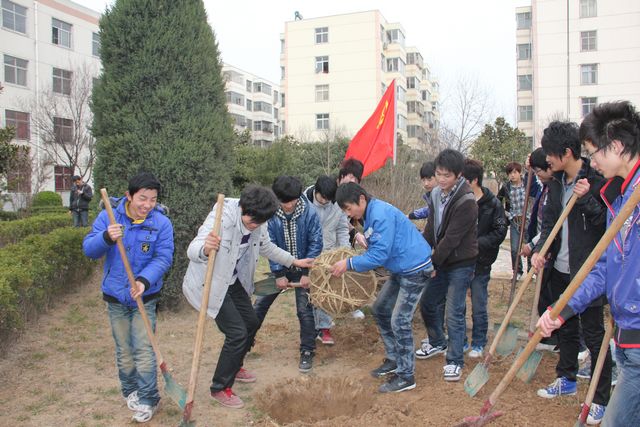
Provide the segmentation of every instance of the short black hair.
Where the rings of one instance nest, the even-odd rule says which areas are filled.
[[[130,196],[132,196],[137,192],[142,189],[157,190],[159,197],[161,189],[161,185],[157,178],[152,174],[147,172],[143,172],[136,175],[129,180],[128,185],[128,191]]]
[[[275,213],[279,207],[277,198],[272,191],[264,187],[256,185],[249,185],[243,189],[239,200],[239,204],[242,211],[242,215],[248,215],[255,223],[262,224],[271,218]]]
[[[544,150],[541,146],[531,153],[529,160],[530,165],[532,169],[536,169],[545,170],[545,171],[550,168],[550,166],[546,159],[546,155]]]
[[[71,178],[72,182],[74,182],[78,180],[81,180],[82,178],[81,176],[77,175],[73,175]]]
[[[458,176],[462,173],[464,166],[464,157],[461,152],[453,149],[443,149],[437,156],[435,160],[435,164],[436,168],[440,168],[451,172]]]
[[[367,203],[371,200],[370,195],[359,184],[352,182],[348,182],[350,183],[341,184],[338,188],[336,192],[336,201],[341,209],[345,208],[347,203],[355,204],[359,204],[360,200],[360,196],[365,196]]]
[[[298,178],[291,176],[283,175],[276,178],[273,183],[272,189],[278,199],[282,203],[286,203],[299,198],[302,193],[302,184]]]
[[[466,159],[463,170],[463,175],[465,179],[471,182],[475,179],[477,179],[477,183],[480,187],[482,185],[483,177],[484,172],[483,165],[480,161],[472,159]]]
[[[427,178],[431,178],[435,176],[435,165],[434,161],[428,161],[424,162],[420,169],[420,178],[422,179]]]
[[[511,173],[514,170],[518,171],[518,172],[522,173],[522,165],[518,162],[509,162],[505,167],[505,171],[507,175]]]
[[[362,180],[362,176],[364,171],[364,164],[360,161],[354,158],[347,158],[341,163],[339,172],[338,177],[338,182],[347,175],[351,174],[357,179],[358,183]]]
[[[314,192],[319,193],[323,198],[331,201],[335,201],[335,197],[337,188],[336,180],[326,175],[322,175],[317,178],[314,188]]]
[[[611,144],[612,141],[617,140],[621,142],[624,148],[621,154],[629,154],[632,158],[640,154],[640,115],[629,101],[620,101],[618,102],[604,103],[596,106],[584,119],[579,129],[579,137],[581,141],[588,141],[599,149],[603,149]]]
[[[563,157],[567,149],[571,150],[573,158],[577,160],[580,158],[581,146],[577,124],[573,122],[563,121],[552,121],[549,125],[543,132],[541,143],[542,147],[547,155],[551,155],[559,157]]]

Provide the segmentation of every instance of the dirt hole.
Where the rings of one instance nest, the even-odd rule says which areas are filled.
[[[286,424],[298,422],[307,423],[313,423],[341,416],[356,417],[362,414],[372,407],[372,402],[368,393],[364,393],[364,389],[357,380],[350,378],[324,378],[305,377],[293,379],[268,387],[265,393],[261,394],[257,403],[260,409],[279,424]]]

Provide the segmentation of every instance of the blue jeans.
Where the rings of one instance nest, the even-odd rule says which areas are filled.
[[[382,287],[373,305],[372,310],[384,344],[386,358],[395,361],[397,365],[396,374],[402,378],[408,378],[414,376],[415,362],[412,322],[413,316],[422,292],[428,280],[430,273],[422,271],[413,275],[401,276],[393,273]]]
[[[602,422],[602,427],[619,427],[636,426],[640,425],[640,348],[624,348],[616,347],[616,357],[619,370],[618,380],[610,399]]]
[[[474,274],[475,266],[471,266],[455,268],[450,270],[436,270],[436,276],[429,280],[420,300],[420,305],[422,317],[429,336],[429,341],[432,346],[448,346],[446,356],[447,364],[455,364],[464,367],[463,350],[464,342],[466,335],[466,323],[465,319],[466,307],[466,294]],[[443,304],[446,308],[446,322],[448,333],[448,343],[445,342],[444,326],[445,314]]]
[[[78,210],[74,210],[70,212],[72,212],[73,222],[73,226],[76,227],[86,227],[88,224],[88,211],[86,210],[76,211]]]
[[[488,285],[490,278],[491,266],[481,266],[477,265],[475,269],[475,273],[470,285],[471,290],[472,316],[473,325],[472,330],[472,347],[477,347],[484,348],[487,343],[488,319],[487,307],[488,299]]]
[[[519,245],[520,226],[513,221],[511,221],[510,228],[510,249],[511,253],[512,269],[515,264],[517,259],[517,273],[522,274],[523,272],[522,260],[518,253]],[[516,273],[516,271],[513,272]]]
[[[156,405],[160,399],[157,387],[157,366],[154,352],[146,332],[142,318],[137,307],[128,307],[121,304],[108,302],[107,308],[116,350],[116,360],[122,393],[125,397],[137,390],[140,403],[152,406]],[[157,299],[145,303],[145,310],[155,332]]]
[[[317,330],[324,329],[329,329],[333,327],[334,323],[332,318],[330,314],[323,310],[315,306],[313,310],[314,316],[315,326]]]

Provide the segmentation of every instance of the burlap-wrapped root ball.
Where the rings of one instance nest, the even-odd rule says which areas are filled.
[[[318,257],[310,271],[310,299],[313,304],[331,314],[336,315],[348,313],[362,306],[370,301],[376,292],[376,274],[372,271],[361,273],[348,271],[340,277],[331,276],[330,270],[333,264],[338,261],[358,254],[352,248],[339,248],[323,253]]]

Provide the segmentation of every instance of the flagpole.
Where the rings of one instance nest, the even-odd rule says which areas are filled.
[[[396,89],[397,90],[395,78],[392,82],[393,86],[394,84],[393,115],[394,124],[393,143],[393,161],[392,165],[396,167],[397,149],[397,95]]]

